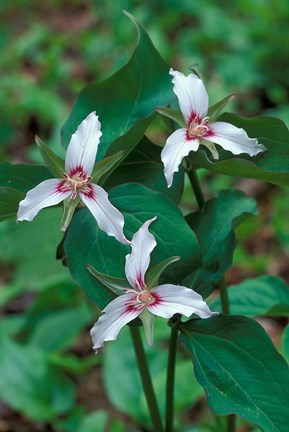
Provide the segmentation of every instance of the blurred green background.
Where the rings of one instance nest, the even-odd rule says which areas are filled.
[[[60,145],[60,130],[80,90],[88,83],[104,79],[126,63],[136,43],[135,28],[121,10],[128,10],[144,25],[158,50],[170,66],[187,74],[190,67],[197,68],[206,83],[212,103],[234,91],[238,95],[229,108],[242,115],[274,115],[289,124],[288,86],[289,66],[289,0],[240,0],[236,3],[229,1],[174,0],[142,1],[132,0],[112,1],[48,0],[44,2],[33,0],[1,0],[0,57],[0,134],[1,138],[0,161],[17,163],[42,162],[33,140],[37,134],[63,156],[63,150]],[[127,334],[123,330],[122,339],[106,347],[103,354],[96,357],[92,353],[89,330],[96,316],[94,309],[77,286],[72,282],[67,270],[55,259],[57,246],[61,239],[59,229],[60,209],[52,208],[40,214],[32,224],[24,223],[17,226],[13,219],[0,224],[0,295],[1,318],[0,329],[1,346],[0,359],[0,432],[69,431],[91,432],[106,431],[146,431],[148,416]],[[260,216],[249,220],[237,231],[240,244],[235,255],[234,264],[227,276],[228,283],[238,283],[246,278],[267,272],[289,280],[288,261],[289,239],[287,191],[252,180],[233,179],[200,172],[206,196],[211,197],[221,188],[234,186],[255,197],[259,204]],[[215,420],[206,408],[202,391],[193,378],[188,387],[187,375],[192,369],[185,355],[181,353],[176,396],[179,430],[183,432],[224,431],[222,419]],[[157,327],[156,350],[148,350],[160,401],[165,377],[167,327],[160,322]],[[265,325],[276,343],[280,348],[280,329],[285,324],[276,320],[267,320]],[[184,213],[196,207],[190,202],[188,186],[183,199]],[[241,422],[240,431],[252,430]],[[136,427],[136,422],[141,422],[143,428]]]

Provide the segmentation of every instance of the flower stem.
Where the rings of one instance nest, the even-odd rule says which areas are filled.
[[[171,332],[168,361],[167,374],[166,399],[166,427],[165,432],[173,432],[174,414],[174,395],[175,373],[175,369],[177,349],[178,336],[179,332],[175,324],[180,321],[180,315],[176,315],[176,318],[171,320],[172,323]]]
[[[220,293],[221,303],[222,309],[222,313],[228,315],[230,314],[230,310],[228,294],[226,282],[224,276],[219,283],[218,286]]]
[[[205,202],[204,197],[196,171],[191,169],[186,170],[186,171],[193,189],[199,207],[201,210]],[[219,283],[219,287],[222,309],[222,313],[229,315],[230,313],[229,301],[226,283],[224,276]],[[235,425],[236,415],[232,414],[227,417],[227,432],[235,432]]]
[[[130,326],[130,331],[137,360],[141,377],[142,383],[148,406],[150,413],[154,431],[163,432],[163,427],[159,410],[156,398],[153,387],[151,378],[145,353],[140,333],[139,328],[134,326]]]
[[[235,432],[235,428],[236,416],[234,414],[230,414],[227,418],[227,432]]]
[[[203,206],[205,202],[203,192],[202,192],[200,184],[196,171],[192,169],[190,169],[186,171],[187,174],[194,192],[199,208],[202,209]]]

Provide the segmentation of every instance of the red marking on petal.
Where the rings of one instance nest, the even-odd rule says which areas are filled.
[[[125,303],[125,313],[131,313],[138,312],[140,313],[146,306],[145,304],[137,301],[137,293],[136,295]]]
[[[90,199],[91,199],[95,200],[96,196],[95,192],[92,186],[92,185],[89,184],[87,185],[83,188],[81,189],[81,193],[83,194]]]
[[[64,193],[72,190],[71,189],[66,183],[66,180],[63,180],[59,182],[56,186],[56,191],[60,193]]]
[[[135,287],[136,289],[141,291],[146,288],[145,281],[144,283],[143,275],[139,273],[137,276]]]
[[[202,138],[211,137],[215,136],[215,134],[210,128],[203,136]]]
[[[202,122],[202,118],[199,116],[194,112],[193,111],[190,115],[188,123],[188,128],[192,122],[193,122],[197,124],[201,124]]]
[[[76,176],[80,178],[81,179],[85,180],[87,179],[87,175],[85,171],[82,166],[79,165],[71,169],[68,175],[68,177],[72,178],[72,177]]]
[[[186,140],[190,141],[194,141],[199,138],[197,137],[191,137],[189,134],[189,130],[187,130],[186,133]]]
[[[156,306],[162,303],[162,299],[160,295],[153,292],[150,292],[150,294],[153,299],[150,303],[150,305]]]

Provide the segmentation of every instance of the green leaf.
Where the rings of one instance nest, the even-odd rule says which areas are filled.
[[[173,263],[179,261],[180,257],[178,256],[174,256],[176,257],[170,257],[153,266],[147,271],[146,278],[146,284],[150,289],[157,286],[161,275],[168,266]]]
[[[129,285],[128,281],[124,278],[119,278],[107,275],[97,271],[94,267],[88,264],[87,268],[92,275],[101,283],[105,286],[109,288],[110,290],[118,295],[122,293],[123,289],[129,287]]]
[[[42,290],[47,284],[62,281],[66,281],[70,279],[68,271],[59,261],[56,261],[55,252],[56,248],[62,237],[59,227],[61,216],[61,208],[49,208],[39,214],[32,223],[25,221],[17,224],[13,219],[6,222],[5,230],[0,238],[0,256],[3,262],[7,262],[16,265],[13,277],[13,283],[26,288],[26,290]]]
[[[19,202],[24,198],[24,194],[41,182],[52,177],[49,171],[45,166],[29,165],[15,165],[4,163],[6,164],[0,164],[0,222],[11,217],[15,217],[18,210]]]
[[[190,157],[191,164],[196,168],[202,167],[214,172],[231,176],[235,176],[258,179],[279,185],[289,185],[289,131],[283,122],[278,119],[269,117],[243,118],[236,115],[225,113],[218,120],[224,121],[245,129],[248,134],[251,138],[258,138],[259,142],[266,146],[267,150],[254,157],[243,154],[236,156],[217,147],[219,151],[220,160],[212,162],[207,155],[204,150],[199,150]]]
[[[0,187],[0,221],[2,221],[10,218],[11,217],[15,217],[16,214],[18,210],[19,204],[19,202],[23,199],[24,199],[25,194],[14,189],[6,187]]]
[[[106,430],[106,426],[108,423],[110,417],[107,412],[101,411],[94,411],[96,412],[89,413],[85,418],[81,424],[78,430],[78,432],[102,432]]]
[[[209,118],[210,116],[210,121],[213,122],[217,121],[216,120],[219,116],[224,107],[234,99],[235,95],[236,94],[230,94],[210,107],[209,106],[208,113]]]
[[[157,216],[157,220],[151,225],[150,230],[154,235],[158,244],[151,256],[151,266],[174,255],[181,257],[180,261],[166,269],[161,278],[161,283],[179,283],[191,269],[197,268],[200,264],[199,247],[195,235],[190,229],[177,206],[164,195],[137,184],[125,184],[117,187],[110,191],[110,202],[121,211],[125,219],[125,234],[129,240],[146,220]],[[75,215],[69,228],[64,246],[66,254],[68,266],[73,277],[91,299],[102,309],[114,298],[113,294],[90,274],[86,267],[89,263],[101,273],[124,279],[125,255],[131,252],[129,246],[123,245],[99,230],[94,218],[86,209],[82,209]]]
[[[125,153],[124,151],[121,151],[109,157],[107,157],[100,161],[95,164],[91,180],[92,183],[97,183],[101,184],[104,183],[99,181],[106,173],[106,179],[112,173],[113,169],[117,163],[119,161],[122,159]]]
[[[66,310],[65,309],[49,315],[40,322],[34,329],[29,339],[29,343],[38,347],[42,350],[47,352],[61,350],[69,347],[78,335],[81,330],[91,321],[91,314],[86,304],[83,304],[75,308]]]
[[[57,415],[66,413],[71,409],[74,401],[74,392],[72,383],[59,369],[49,365],[45,353],[35,347],[29,346],[22,346],[9,339],[1,331],[0,336],[1,345],[0,358],[0,367],[1,397],[9,406],[31,418],[39,420],[50,420],[57,417]]]
[[[105,189],[108,190],[115,186],[125,183],[140,183],[152,189],[163,193],[179,204],[183,193],[184,177],[184,171],[181,166],[179,172],[174,175],[174,182],[171,188],[168,188],[164,175],[164,168],[160,158],[161,148],[158,146],[152,143],[144,136],[136,147],[107,180],[104,185]]]
[[[137,46],[131,58],[125,66],[103,82],[90,85],[84,88],[77,99],[70,116],[63,128],[62,133],[63,145],[67,148],[68,142],[80,123],[90,112],[95,111],[100,119],[103,134],[101,139],[97,157],[99,161],[106,155],[111,155],[119,151],[124,150],[128,153],[134,148],[143,136],[147,128],[155,116],[154,109],[156,105],[168,105],[173,96],[172,88],[169,73],[169,68],[154,47],[149,37],[141,25],[130,15],[131,19],[136,27],[138,35]]]
[[[199,242],[203,258],[203,266],[192,273],[185,279],[184,284],[191,287],[205,297],[209,295],[213,290],[231,264],[236,243],[236,239],[233,230],[247,218],[250,214],[257,215],[256,203],[254,199],[246,197],[244,193],[234,189],[220,191],[219,196],[206,202],[202,210],[187,217],[187,220],[192,227],[196,235]]]
[[[220,315],[204,320],[192,320],[180,324],[181,340],[191,355],[193,359],[196,378],[206,391],[209,405],[216,414],[223,415],[234,413],[251,421],[265,431],[280,432],[287,432],[289,421],[289,397],[288,393],[289,381],[289,372],[288,365],[276,350],[270,339],[261,326],[249,318],[238,316],[224,316]]]
[[[166,117],[171,119],[177,123],[182,128],[187,128],[187,126],[184,119],[182,114],[180,111],[166,107],[158,106],[154,108],[158,113]]]
[[[65,171],[65,161],[58,156],[50,149],[48,145],[43,142],[38,136],[35,137],[37,145],[39,148],[43,159],[46,165],[55,178],[62,178]]]
[[[239,314],[249,317],[253,317],[257,315],[268,315],[266,316],[282,315],[289,316],[289,288],[282,279],[269,275],[265,275],[257,278],[247,280],[237,285],[233,285],[229,287],[228,292],[231,314]],[[221,304],[219,296],[211,305],[212,309],[217,311],[221,311]]]
[[[38,184],[47,179],[51,178],[51,174],[47,167],[39,165],[14,165],[6,163],[0,165],[0,181],[1,187],[6,187],[14,189],[21,192],[25,193],[36,186]]]

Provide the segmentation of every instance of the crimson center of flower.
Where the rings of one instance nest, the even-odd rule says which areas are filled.
[[[200,122],[198,117],[196,116],[193,121],[189,124],[188,133],[190,138],[193,138],[202,137],[208,133],[209,129],[208,125],[207,127],[209,121],[209,117],[204,117],[201,122]]]
[[[67,174],[65,173],[64,172],[64,176],[66,179],[65,183],[62,188],[71,190],[72,194],[71,198],[74,199],[76,198],[78,190],[85,190],[87,186],[87,185],[91,179],[91,177],[86,175],[83,171],[79,170]]]

